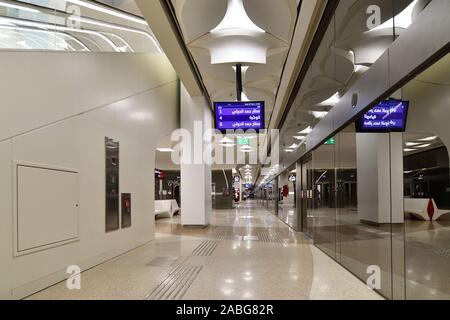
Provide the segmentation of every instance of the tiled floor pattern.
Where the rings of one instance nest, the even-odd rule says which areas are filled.
[[[31,299],[263,299],[267,300],[288,299],[382,299],[378,294],[370,290],[359,280],[315,247],[300,233],[295,232],[277,218],[253,201],[233,210],[215,210],[211,225],[207,228],[185,228],[179,225],[179,217],[156,220],[156,240],[105,263],[82,273],[82,290],[68,291],[64,282],[55,285],[28,298]]]

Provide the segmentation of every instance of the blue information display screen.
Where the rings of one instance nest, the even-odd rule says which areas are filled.
[[[245,131],[251,129],[257,131],[264,129],[264,102],[246,101],[241,102],[214,102],[215,112],[215,125],[217,129],[223,132],[229,130],[241,130]]]
[[[357,132],[401,132],[405,131],[409,102],[399,100],[392,99],[383,101],[364,114],[356,123],[356,128]]]

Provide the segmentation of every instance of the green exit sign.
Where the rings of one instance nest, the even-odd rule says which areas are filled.
[[[249,145],[250,143],[249,139],[247,138],[237,138],[237,145],[243,146],[244,145]]]
[[[333,137],[329,139],[325,142],[325,145],[335,145],[335,137]]]

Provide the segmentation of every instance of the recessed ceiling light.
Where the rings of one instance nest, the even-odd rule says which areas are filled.
[[[226,143],[233,143],[235,142],[231,139],[227,137],[225,137],[219,142]]]
[[[312,130],[311,126],[308,126],[307,128],[297,133],[300,134],[306,134],[306,135],[312,132]]]
[[[420,143],[412,142],[408,142],[404,144],[407,146],[411,146],[409,147],[420,145]]]
[[[325,117],[328,113],[327,111],[311,111],[311,114],[316,118],[321,119]]]
[[[368,70],[369,68],[369,67],[362,65],[358,65],[357,63],[354,67],[354,72],[356,73],[360,73],[360,72],[362,73]]]
[[[419,141],[432,141],[438,138],[437,136],[431,136],[429,137],[424,138],[422,139],[417,140]]]
[[[290,153],[294,151],[295,150],[289,149],[285,149],[285,153],[286,152]]]
[[[221,144],[220,145],[224,147],[230,148],[235,146],[235,144],[231,143],[225,143],[227,144],[223,143]]]
[[[409,152],[416,151],[416,149],[405,148],[404,151],[405,152]]]
[[[289,149],[296,149],[300,146],[294,143],[293,145],[292,143],[292,145],[287,148]]]
[[[320,103],[319,104],[319,105],[324,106],[333,106],[337,104],[340,100],[340,97],[339,92],[336,92],[335,94],[326,100]]]
[[[302,141],[306,139],[306,137],[304,136],[293,136],[294,139]]]
[[[6,7],[9,8],[21,10],[36,13],[40,13],[40,11],[38,10],[23,6],[14,4],[8,3],[1,1],[0,2],[0,6]]]
[[[173,149],[169,148],[158,148],[156,149],[160,152],[166,153],[170,153],[174,151]]]
[[[424,145],[419,145],[415,147],[417,148],[426,148],[432,145],[430,144],[422,144]]]

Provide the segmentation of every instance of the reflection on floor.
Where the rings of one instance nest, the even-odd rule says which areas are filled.
[[[299,233],[295,233],[276,217],[261,207],[255,202],[249,201],[234,210],[218,210],[214,212],[211,226],[203,229],[180,227],[178,215],[171,219],[157,219],[156,224],[157,233],[156,240],[106,263],[82,273],[82,290],[70,291],[65,288],[65,283],[58,284],[30,297],[32,299],[264,299],[268,300],[279,299],[382,299],[378,294],[368,288],[359,280],[315,247]]]
[[[287,204],[280,204],[278,210],[278,216],[280,219],[291,227],[295,229],[297,225],[297,218],[295,206],[292,202]]]
[[[373,265],[380,266],[382,273],[382,287],[381,292],[386,296],[391,296],[393,291],[400,290],[399,297],[409,299],[450,299],[450,221],[444,219],[436,221],[427,221],[417,220],[405,216],[405,224],[383,224],[379,226],[370,225],[361,223],[356,209],[339,209],[337,214],[335,208],[308,210],[308,223],[314,226],[314,232],[317,245],[328,254],[336,259],[360,278],[366,278],[367,266]],[[393,267],[393,279],[391,272]]]
[[[409,299],[450,299],[450,221],[446,220],[434,221],[405,220],[405,249],[406,271],[406,294]]]

